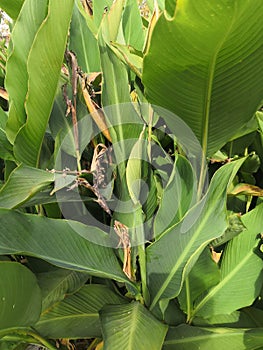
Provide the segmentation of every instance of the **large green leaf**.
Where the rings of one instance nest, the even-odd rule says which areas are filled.
[[[99,236],[103,239],[107,239],[102,231],[95,227],[87,226],[77,222],[72,221],[46,218],[35,215],[23,214],[12,210],[4,209],[0,209],[1,226],[0,237],[0,255],[9,254],[22,253],[40,258],[60,267],[80,271],[87,272],[94,275],[130,283],[124,274],[112,249],[92,243],[80,236],[80,234],[85,235],[86,231],[87,233]]]
[[[146,249],[147,257],[147,264],[148,284],[151,296],[151,309],[162,299],[170,299],[178,295],[182,286],[183,278],[187,275],[204,248],[210,241],[223,234],[226,228],[226,210],[225,206],[226,192],[227,188],[232,181],[236,173],[245,159],[241,159],[221,167],[217,172],[212,179],[206,196],[188,212],[180,222],[168,228],[160,237],[157,241],[152,244]]]
[[[88,26],[86,20],[81,11],[78,4],[75,2],[71,24],[70,29],[70,41],[69,48],[75,53],[77,57],[78,63],[83,72],[89,73],[94,72],[100,72],[100,61],[98,45],[97,39],[96,39],[91,31]]]
[[[36,277],[37,277],[38,283],[41,289],[42,297],[42,312],[57,302],[63,300],[67,294],[72,294],[81,287],[82,287],[87,280],[89,276],[88,274],[80,272],[58,268],[55,268],[54,270],[38,273]]]
[[[117,349],[122,350],[146,350],[144,349],[158,350],[162,349],[162,346],[168,327],[154,318],[149,311],[138,302],[134,302],[127,305],[123,305],[105,306],[100,313],[102,326],[102,330],[104,342],[104,349],[107,350]]]
[[[0,264],[0,281],[1,279],[0,288],[0,329],[15,327],[21,327],[32,326],[38,321],[41,310],[41,293],[34,275],[30,270],[18,263],[10,262],[2,262]]]
[[[13,49],[8,58],[6,68],[6,85],[9,96],[9,114],[6,131],[10,142],[14,143],[15,138],[20,128],[26,122],[26,115],[24,103],[28,89],[28,74],[27,63],[30,51],[30,50],[40,27],[47,14],[48,0],[44,0],[39,3],[33,0],[26,0],[22,10],[16,22],[11,36]]]
[[[205,317],[210,317],[217,314],[228,314],[238,309],[252,304],[256,297],[259,295],[262,284],[263,270],[263,261],[254,251],[258,244],[257,236],[263,229],[262,219],[263,215],[263,204],[262,204],[242,217],[242,220],[247,229],[230,241],[224,254],[221,266],[221,281],[214,287],[202,298],[196,303],[193,315]]]
[[[248,0],[243,1],[235,0],[231,1],[227,0],[177,0],[175,15],[172,19],[167,19],[163,13],[156,24],[151,40],[149,51],[144,60],[143,81],[149,101],[158,106],[164,107],[182,118],[192,129],[200,141],[205,154],[211,155],[230,139],[243,124],[249,121],[261,103],[263,94],[263,86],[261,82],[263,43],[263,24],[261,20],[263,13],[263,8],[260,1]],[[166,119],[168,125],[172,125],[174,118]]]
[[[12,19],[16,19],[18,16],[22,6],[23,6],[24,0],[13,0],[11,3],[10,0],[1,0],[0,3],[0,5],[1,9],[5,11]]]
[[[242,328],[252,328],[263,327],[263,310],[258,309],[254,307],[248,307],[239,311],[235,311],[231,314],[217,315],[205,319],[196,317],[192,323],[196,326],[208,327],[213,326],[221,327]]]
[[[109,304],[113,305],[115,304],[128,303],[125,299],[115,293],[107,287],[103,285],[86,285],[76,293],[67,297],[62,301],[42,314],[39,321],[35,326],[35,329],[43,336],[51,338],[76,338],[101,337],[101,327],[99,317],[99,312],[103,306]]]
[[[11,173],[7,181],[0,191],[0,207],[7,208],[15,208],[23,204],[37,193],[52,183],[55,179],[54,174],[46,171],[21,165],[20,165]]]
[[[25,107],[27,118],[26,124],[20,129],[15,140],[14,147],[14,152],[16,157],[19,161],[32,166],[38,165],[42,142],[46,129],[54,100],[63,60],[73,6],[73,0],[49,0],[48,9],[48,14],[39,29],[29,53],[27,64],[28,76],[28,89]]]
[[[126,45],[132,46],[135,49],[142,52],[145,39],[146,30],[143,26],[142,19],[139,8],[138,3],[132,0],[127,0],[124,8],[122,24]]]
[[[198,349],[207,350],[225,348],[229,350],[253,350],[258,349],[262,346],[263,338],[263,328],[253,329],[212,328],[203,328],[193,327],[186,325],[182,325],[174,328],[170,328],[165,341],[163,349],[166,350],[194,350]]]
[[[111,41],[116,41],[121,20],[123,0],[118,0],[112,7],[109,13],[103,18],[98,36],[101,60],[101,66],[103,74],[102,95],[102,100],[103,106],[131,102],[129,91],[128,73],[125,67],[111,50],[109,45]],[[115,84],[117,80],[119,84]],[[114,18],[114,20],[110,19]]]

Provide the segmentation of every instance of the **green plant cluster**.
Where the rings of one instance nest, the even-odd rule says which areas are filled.
[[[262,272],[263,192],[263,58],[263,8],[261,0],[148,0],[139,3],[135,0],[0,0],[0,6],[13,20],[8,48],[4,41],[0,46],[0,158],[1,176],[0,199],[0,350],[26,350],[31,343],[47,349],[125,350],[216,349],[241,350],[263,349],[263,276]],[[81,215],[85,211],[92,214],[94,221],[85,221]],[[118,143],[119,147],[114,155],[110,155],[111,147]],[[182,124],[192,136],[184,138]],[[121,208],[126,202],[128,210],[124,213]],[[66,159],[70,166],[63,167]]]

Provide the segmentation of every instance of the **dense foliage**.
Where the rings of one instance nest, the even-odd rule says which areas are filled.
[[[261,0],[153,0],[138,2],[134,0],[0,0],[0,6],[12,19],[10,40],[3,37],[0,48],[0,164],[1,168],[0,213],[0,350],[26,350],[29,344],[38,344],[50,349],[156,350],[161,349],[263,349],[263,277],[262,273],[263,191],[263,83],[263,9]]]

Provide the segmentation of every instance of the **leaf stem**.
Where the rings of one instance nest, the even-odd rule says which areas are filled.
[[[186,297],[187,313],[187,321],[185,322],[190,323],[192,309],[191,302],[191,295],[190,290],[189,277],[187,276],[185,280],[185,287]]]
[[[203,188],[205,180],[206,172],[206,157],[204,153],[203,154],[202,156],[201,167],[199,181],[197,193],[197,199],[198,201],[201,200],[202,196]]]
[[[148,306],[149,306],[150,302],[150,297],[149,292],[147,287],[147,283],[146,264],[145,245],[143,244],[139,246],[138,247],[138,251],[140,267],[141,280],[142,288],[142,293],[145,305]]]

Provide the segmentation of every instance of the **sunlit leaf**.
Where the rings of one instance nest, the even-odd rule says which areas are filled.
[[[110,278],[129,283],[129,281],[124,274],[116,257],[113,249],[98,245],[91,242],[80,236],[88,232],[101,238],[101,242],[107,242],[107,235],[98,228],[89,226],[73,221],[55,219],[51,219],[35,215],[27,215],[12,210],[4,209],[0,209],[1,226],[0,237],[0,255],[22,253],[40,258],[60,267],[77,271],[89,273],[92,275]]]
[[[77,55],[78,64],[83,72],[87,73],[96,72],[100,72],[100,61],[98,45],[97,41],[93,34],[87,25],[86,20],[79,8],[79,7],[75,1],[73,13],[70,30],[70,41],[69,48]]]
[[[65,49],[69,25],[72,13],[73,4],[73,0],[50,0],[48,4],[48,13],[46,19],[40,27],[38,31],[30,51],[27,62],[28,78],[28,89],[25,107],[27,118],[26,124],[20,129],[15,141],[14,148],[14,152],[16,157],[19,161],[32,166],[38,166],[40,152],[43,139],[55,96]]]
[[[144,43],[145,37],[145,29],[144,31],[142,20],[137,2],[132,0],[128,0],[125,5],[123,14],[122,25],[126,44],[140,51],[142,51]]]
[[[206,196],[186,214],[182,221],[168,228],[160,237],[157,241],[152,244],[146,249],[147,257],[147,265],[148,283],[151,296],[151,310],[157,305],[160,299],[170,299],[178,295],[182,286],[183,278],[191,269],[206,245],[212,240],[222,235],[226,228],[226,214],[225,201],[227,188],[232,181],[236,173],[245,159],[241,159],[224,166],[217,171],[212,180]]]
[[[36,330],[44,336],[51,338],[82,338],[101,337],[101,327],[99,317],[99,312],[104,305],[111,304],[111,305],[123,303],[128,303],[125,299],[115,293],[104,285],[86,285],[76,293],[67,297],[62,301],[58,303],[53,307],[49,309],[41,315],[39,322],[35,326]]]
[[[0,6],[12,19],[16,19],[17,18],[25,0],[13,0],[11,3],[10,0],[1,0],[0,2]]]
[[[237,236],[232,239],[228,245],[224,253],[220,268],[221,276],[220,282],[205,295],[196,302],[192,317],[196,315],[204,317],[210,317],[217,314],[227,314],[243,307],[251,305],[260,292],[262,284],[263,260],[256,254],[255,250],[258,244],[257,236],[262,230],[263,204],[262,204],[242,217],[242,221],[247,229]]]
[[[263,25],[261,20],[263,13],[262,3],[251,0],[246,1],[232,0],[201,0],[193,1],[177,0],[175,15],[172,19],[167,19],[164,12],[156,24],[151,40],[149,51],[144,60],[143,81],[149,101],[155,105],[164,107],[183,119],[192,129],[198,138],[206,155],[211,155],[224,145],[244,123],[248,122],[261,104],[263,93],[263,87],[261,83],[263,35]],[[165,120],[170,127],[173,122],[173,118]]]
[[[263,328],[251,329],[247,329],[239,328],[241,329],[221,328],[203,328],[193,327],[186,325],[182,325],[174,328],[170,328],[165,341],[163,349],[166,350],[194,350],[198,348],[205,350],[224,348],[224,347],[230,350],[254,350],[261,347],[263,339]]]
[[[189,274],[187,279],[184,284],[181,292],[178,297],[179,302],[182,309],[187,313],[193,309],[193,305],[195,300],[201,295],[213,286],[220,282],[220,272],[217,264],[213,260],[208,246],[202,253]]]
[[[157,320],[151,315],[147,309],[137,302],[134,302],[127,305],[106,306],[101,310],[100,314],[102,326],[102,330],[104,341],[104,349],[107,350],[113,349],[128,350],[143,350],[147,349],[158,350],[162,349],[163,340],[167,331],[167,326]]]
[[[30,51],[31,48],[37,34],[40,26],[47,14],[48,0],[44,0],[39,3],[33,0],[26,0],[22,10],[12,32],[12,43],[13,49],[8,58],[6,68],[6,85],[9,96],[10,107],[9,108],[9,114],[6,131],[9,139],[13,144],[19,130],[26,120],[26,114],[24,105],[27,92],[28,92],[28,76],[27,63]]]
[[[154,226],[154,236],[158,237],[164,230],[180,221],[192,205],[195,204],[196,196],[196,191],[197,191],[193,172],[192,168],[189,162],[182,156],[178,156],[174,164],[172,173],[162,195],[158,211],[155,217]]]

